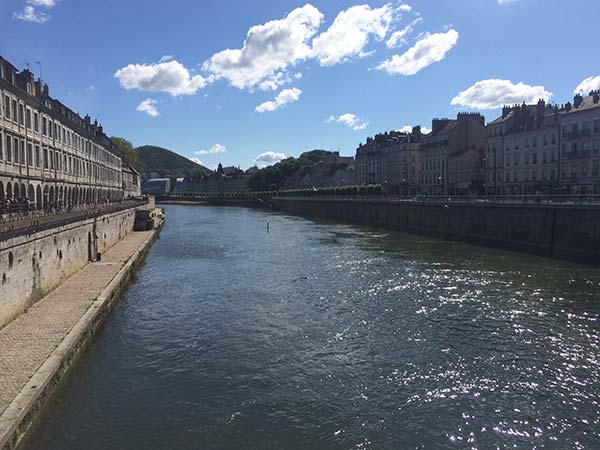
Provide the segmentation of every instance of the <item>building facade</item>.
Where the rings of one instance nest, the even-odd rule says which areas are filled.
[[[37,208],[54,208],[119,201],[123,198],[121,160],[110,151],[114,145],[97,122],[91,123],[89,116],[81,117],[57,100],[50,97],[48,86],[35,78],[29,70],[20,71],[0,56],[0,202],[27,200]]]
[[[419,126],[415,126],[410,132],[396,131],[390,131],[367,138],[366,143],[358,147],[356,153],[356,182],[361,185],[370,184],[381,184],[388,195],[414,195],[419,192],[421,179],[420,174],[421,166],[420,162],[422,141],[424,136]]]
[[[585,97],[579,94],[574,97],[573,104],[567,102],[560,116],[560,134],[561,138],[560,167],[560,193],[573,195],[588,194],[600,194],[600,91],[592,91]]]
[[[431,132],[423,138],[421,157],[421,194],[429,196],[457,195],[457,185],[450,182],[459,179],[458,163],[449,168],[449,158],[454,155],[464,153],[468,150],[473,150],[480,155],[479,159],[483,158],[486,139],[485,118],[477,113],[459,113],[456,119],[433,119]],[[470,190],[475,189],[482,177],[481,173],[477,171],[460,169],[461,185],[468,185]]]
[[[141,178],[140,174],[134,167],[129,164],[123,164],[122,167],[123,192],[124,198],[129,198],[136,197],[141,195]]]
[[[525,104],[502,108],[502,116],[487,125],[487,142],[485,162],[485,190],[487,195],[515,195],[550,194],[556,191],[558,184],[559,162],[559,123],[561,114],[558,107],[546,104],[543,99],[531,106]]]

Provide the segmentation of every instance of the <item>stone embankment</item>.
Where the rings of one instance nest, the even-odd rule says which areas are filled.
[[[51,401],[56,389],[68,374],[74,362],[91,340],[109,314],[121,292],[126,286],[134,270],[142,261],[160,229],[161,221],[154,230],[125,233],[121,240],[103,253],[101,260],[89,263],[0,330],[0,450],[14,450],[30,429],[40,418]]]
[[[350,199],[274,197],[271,201],[278,210],[299,215],[325,218],[398,230],[514,250],[591,264],[600,265],[600,207],[596,205],[537,204],[466,203],[420,202],[380,199]]]

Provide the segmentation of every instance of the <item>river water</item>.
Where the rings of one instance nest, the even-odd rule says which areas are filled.
[[[62,392],[49,417],[27,445],[29,450],[278,449],[530,449],[600,449],[600,271],[564,262],[380,230],[239,208],[188,206],[167,206],[167,223],[134,282]]]

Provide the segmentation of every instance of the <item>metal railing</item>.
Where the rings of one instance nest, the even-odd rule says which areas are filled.
[[[82,220],[131,208],[139,207],[147,204],[149,200],[123,200],[125,201],[109,203],[98,205],[83,205],[75,207],[54,208],[50,209],[12,212],[0,215],[0,234],[31,228],[38,228],[42,226],[49,226],[55,223]]]

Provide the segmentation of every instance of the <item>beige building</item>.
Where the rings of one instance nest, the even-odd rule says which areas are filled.
[[[101,203],[120,200],[123,196],[120,158],[111,153],[113,143],[103,132],[102,128],[97,122],[91,123],[89,116],[82,118],[57,100],[50,97],[48,86],[37,80],[29,70],[20,71],[0,56],[0,202],[4,203],[8,199],[27,199],[39,208]]]
[[[356,152],[356,178],[357,184],[381,184],[387,194],[396,195],[414,195],[419,192],[420,178],[420,154],[423,137],[420,127],[414,127],[410,133],[397,131],[391,131],[373,136],[373,138],[369,137],[364,145],[359,146]]]
[[[600,194],[600,91],[591,91],[588,96],[576,95],[573,104],[567,103],[562,111],[560,119],[561,131],[560,176],[560,182],[561,192],[567,194]]]
[[[123,192],[124,198],[136,197],[141,195],[141,178],[140,174],[134,167],[129,164],[122,164],[122,178]]]
[[[533,106],[525,104],[502,108],[502,116],[487,125],[487,142],[485,162],[485,192],[489,195],[514,195],[549,194],[555,191],[558,185],[558,175],[559,161],[558,157],[559,141],[558,135],[560,115],[558,107],[546,104],[543,99]]]
[[[450,168],[448,163],[451,156],[463,153],[468,150],[473,150],[478,154],[483,155],[486,139],[485,120],[483,116],[477,113],[459,113],[456,119],[433,119],[431,132],[423,138],[423,142],[421,154],[421,193],[427,196],[458,195],[450,189],[456,189],[456,181],[459,177],[457,173],[450,173],[459,167],[457,162]],[[475,187],[481,175],[475,171],[469,170],[461,173],[461,184],[467,183]],[[473,177],[468,180],[463,178],[469,174]]]

